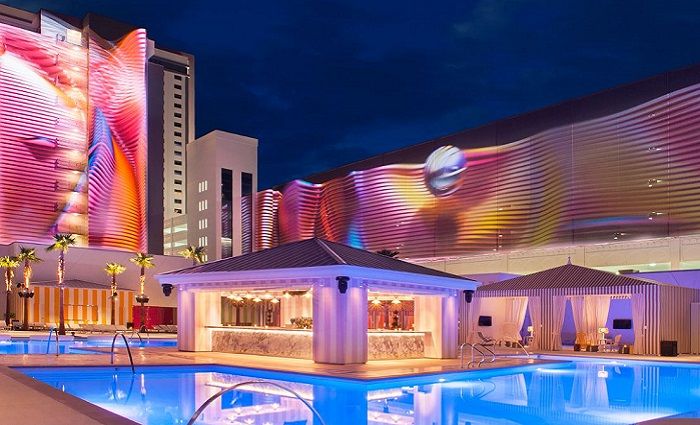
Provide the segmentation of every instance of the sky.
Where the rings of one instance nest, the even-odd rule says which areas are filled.
[[[13,0],[0,2],[31,11],[42,8],[76,16],[94,12],[144,28],[157,45],[194,54],[196,62],[196,135],[219,129],[259,138],[259,189],[264,188],[361,159],[633,81],[700,62],[700,1],[534,1],[458,0],[454,1],[372,0],[325,1],[284,0],[274,1],[148,0]]]

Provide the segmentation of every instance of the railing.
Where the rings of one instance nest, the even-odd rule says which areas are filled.
[[[132,355],[128,341],[124,333],[116,332],[114,335],[111,347],[111,353],[110,364],[114,365],[115,345],[118,336],[121,336],[125,344],[127,351],[132,371],[132,373],[135,373],[135,369]]]
[[[49,354],[50,348],[51,339],[51,335],[54,334],[55,335],[56,343],[56,356],[59,356],[60,349],[59,344],[59,337],[58,330],[55,329],[57,328],[51,327],[49,331],[49,334],[47,342],[47,347],[46,354]]]
[[[464,363],[465,347],[471,347],[471,355],[470,360],[467,364],[467,368],[471,367],[473,364],[477,364],[478,368],[482,364],[487,361],[487,356],[490,357],[489,363],[495,362],[496,358],[495,352],[488,347],[480,343],[475,343],[471,344],[467,343],[462,343],[459,348],[460,364],[460,368],[464,368]],[[479,361],[475,360],[475,351],[482,357]]]
[[[519,340],[516,340],[515,342],[524,352],[528,359],[529,357],[530,359],[530,354],[527,350],[522,344]]]
[[[241,387],[259,384],[271,385],[283,390],[291,394],[302,402],[312,413],[318,420],[321,425],[326,425],[325,421],[322,418],[319,413],[309,402],[304,399],[296,392],[284,386],[274,382],[259,380],[249,381],[236,384],[230,387],[224,388],[205,401],[194,413],[186,425],[194,425],[198,418],[209,405],[224,394],[235,390]],[[235,403],[236,399],[232,402]]]

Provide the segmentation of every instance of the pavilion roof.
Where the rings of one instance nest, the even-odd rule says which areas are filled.
[[[281,269],[294,269],[344,265],[361,267],[453,279],[458,279],[468,282],[476,282],[471,279],[429,268],[390,257],[319,238],[312,238],[238,256],[223,259],[161,274],[161,276],[218,272],[236,272]]]
[[[482,292],[493,291],[561,288],[572,289],[649,285],[665,285],[662,283],[647,279],[627,276],[571,264],[567,264],[558,267],[493,283],[479,287],[477,291]]]

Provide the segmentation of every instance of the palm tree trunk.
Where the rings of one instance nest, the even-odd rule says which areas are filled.
[[[112,293],[110,294],[111,302],[111,325],[115,325],[115,314],[116,302],[114,294],[115,294],[114,287],[116,286],[115,281],[116,278],[113,274],[112,279]]]
[[[10,326],[10,291],[6,289],[6,303],[5,322],[6,326]]]
[[[11,280],[9,267],[5,272],[6,290],[6,305],[5,320],[6,326],[10,326],[10,306]]]
[[[22,330],[28,330],[28,324],[29,304],[29,298],[30,297],[26,296],[23,299],[24,308],[23,317],[23,321]]]
[[[64,310],[64,286],[63,284],[65,267],[64,258],[64,253],[62,250],[59,255],[59,277],[58,281],[59,289],[59,322],[58,335],[65,335],[66,333],[65,329]]]
[[[23,290],[24,289],[23,305],[24,305],[23,319],[22,330],[27,331],[28,329],[29,303],[29,282],[31,274],[31,267],[29,263],[29,260],[25,260],[24,268],[23,272],[24,282]]]
[[[141,324],[139,332],[147,332],[146,323],[145,304],[144,297],[145,269],[143,265],[141,268],[140,281],[141,302],[140,303],[141,308],[140,309],[140,318]]]

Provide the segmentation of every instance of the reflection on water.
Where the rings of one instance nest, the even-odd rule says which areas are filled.
[[[294,390],[318,410],[328,425],[387,424],[445,425],[508,424],[630,424],[649,419],[695,411],[700,408],[700,368],[687,366],[676,367],[649,363],[587,362],[523,367],[509,370],[477,372],[450,376],[421,378],[382,384],[366,384],[296,375],[254,371],[243,376],[239,370],[222,367],[179,368],[175,367],[144,368],[135,375],[107,368],[73,369],[24,369],[25,373],[60,389],[143,424],[156,425],[185,423],[199,405],[222,388],[253,379],[267,379]],[[311,412],[299,401],[275,386],[256,384],[227,394],[208,408],[200,418],[201,424],[266,425],[316,425]]]

